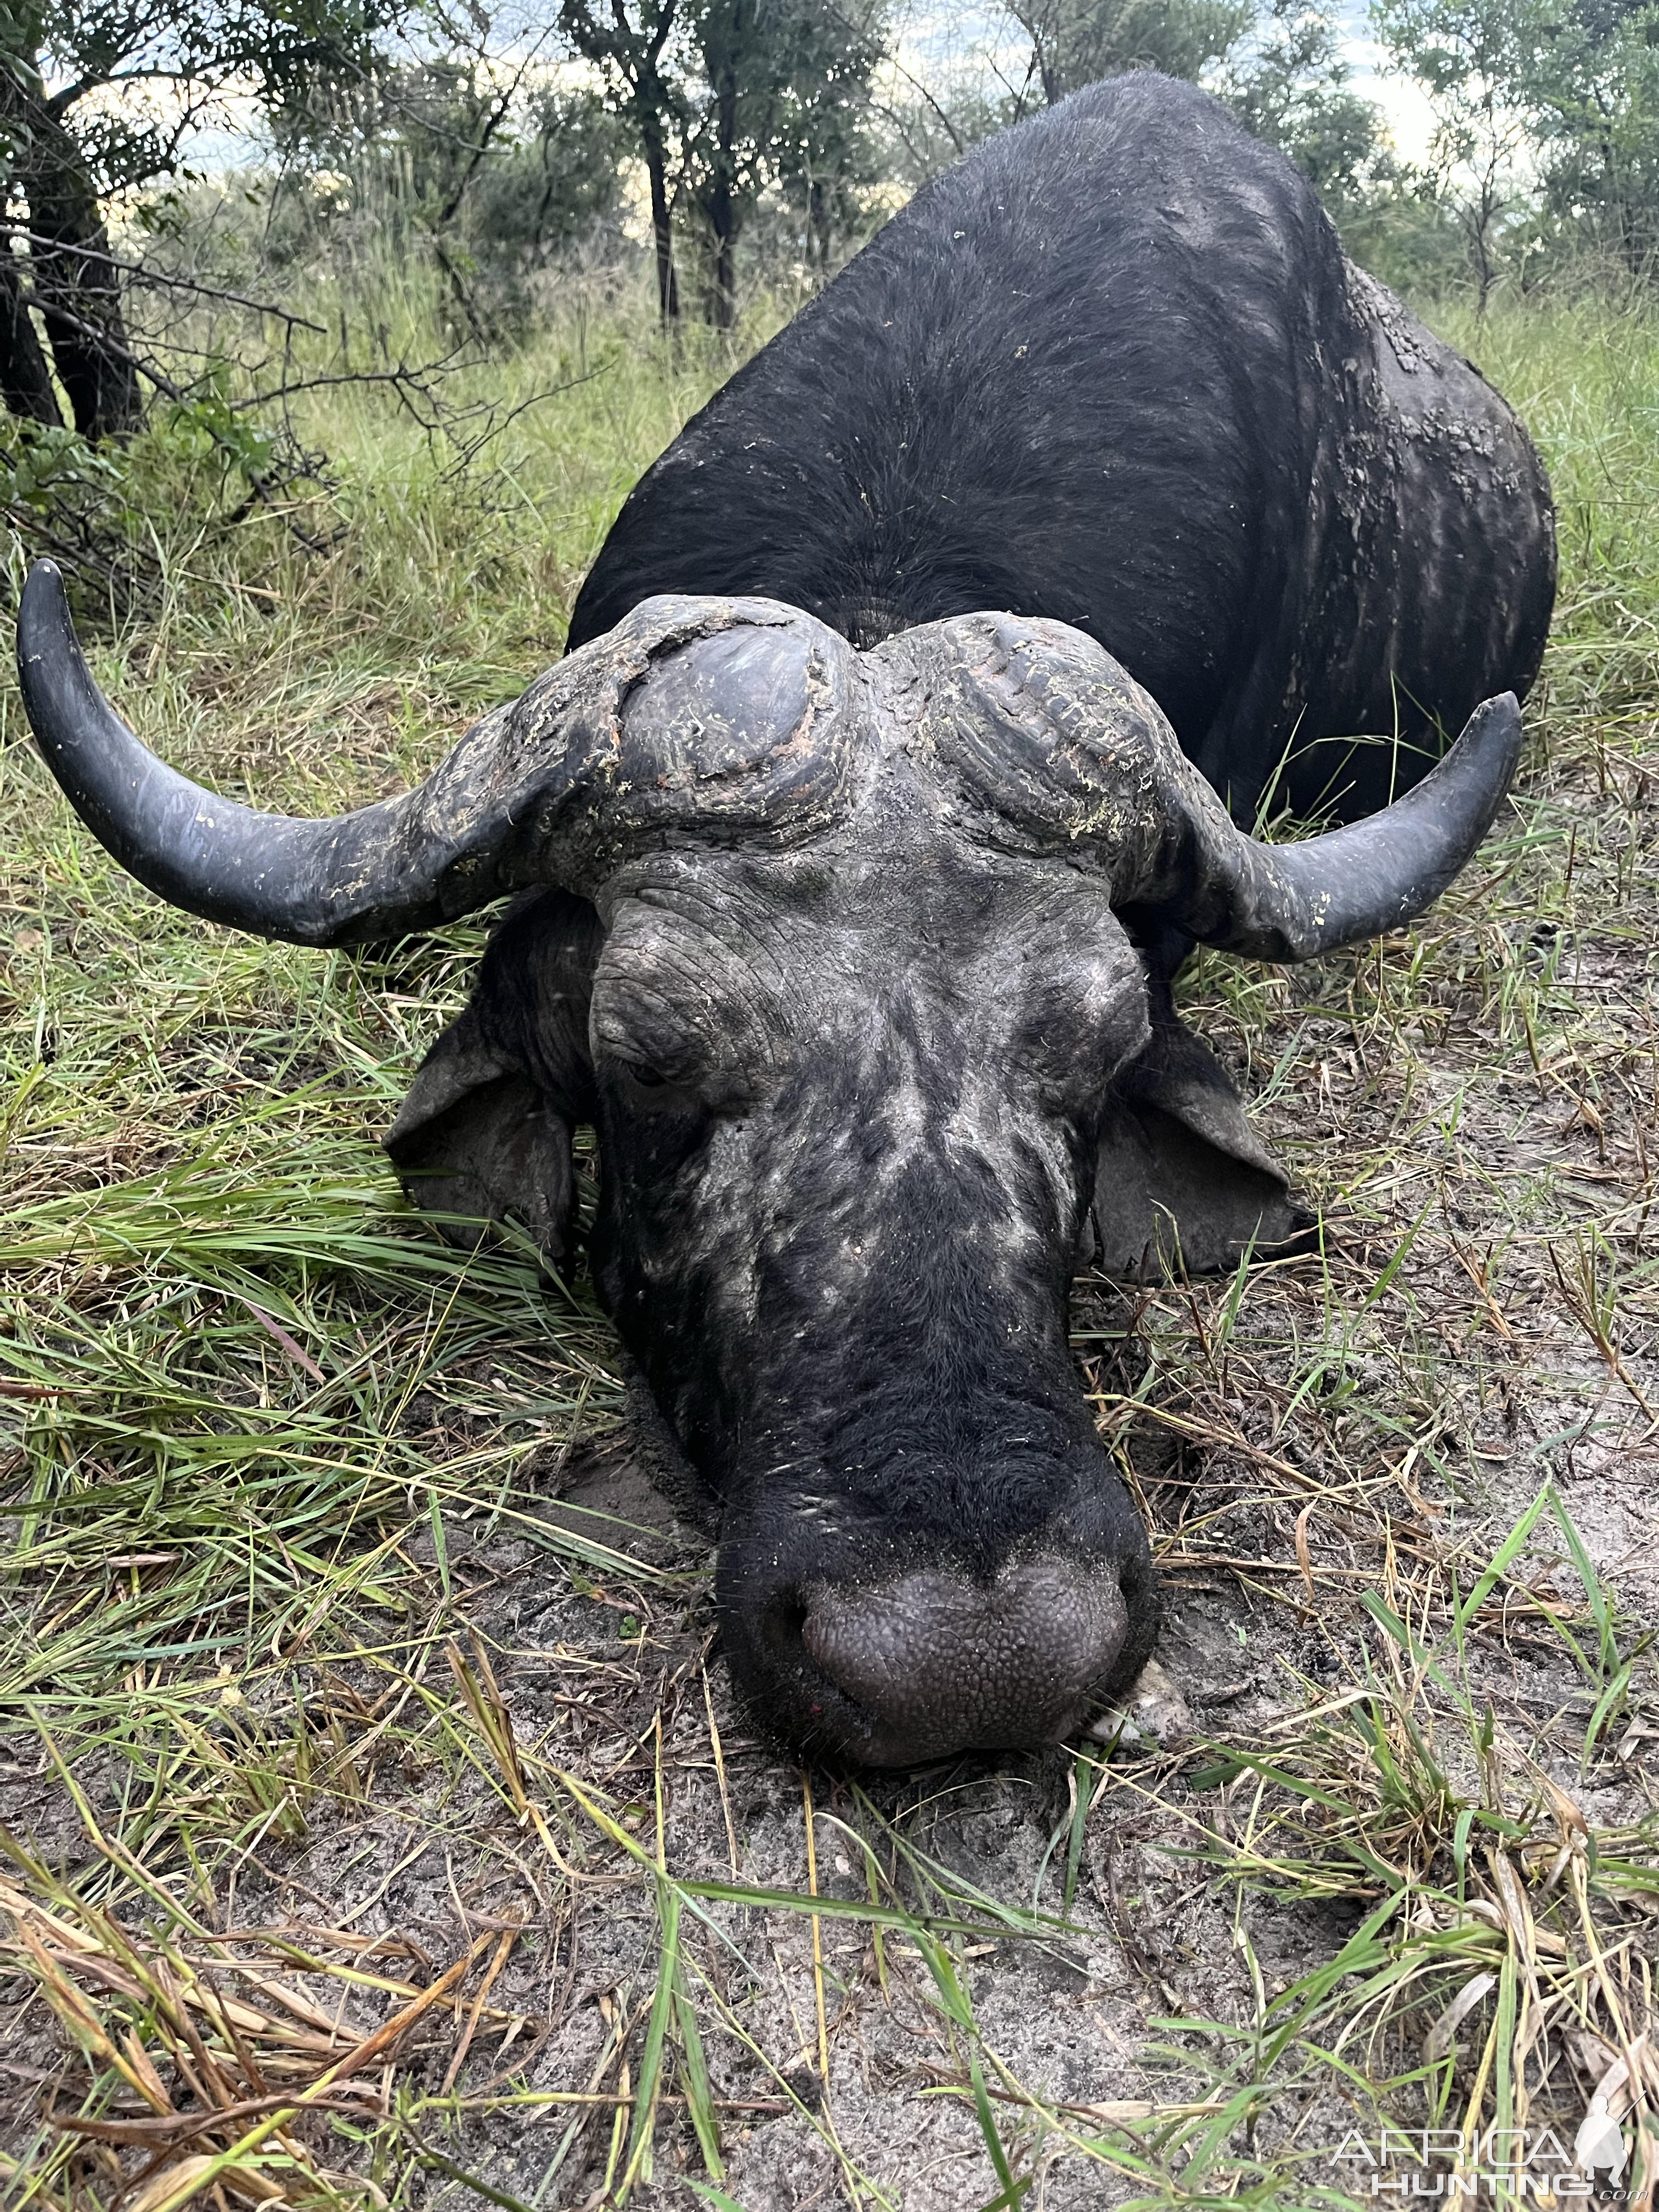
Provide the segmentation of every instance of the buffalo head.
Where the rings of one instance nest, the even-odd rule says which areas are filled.
[[[428,1055],[388,1142],[416,1198],[448,1215],[518,1217],[556,1262],[570,1237],[572,1127],[594,1123],[604,1163],[595,1274],[634,1368],[638,1414],[662,1472],[719,1510],[720,1611],[733,1671],[761,1716],[795,1741],[882,1764],[1056,1740],[1148,1655],[1156,1625],[1147,1541],[1079,1391],[1067,1351],[1066,1295],[1079,1251],[1133,1255],[1161,1215],[1192,1258],[1237,1249],[1288,1223],[1283,1182],[1215,1065],[1177,1024],[1139,945],[1171,932],[1261,959],[1296,961],[1390,927],[1429,903],[1473,852],[1507,787],[1520,738],[1514,700],[1489,702],[1431,776],[1385,812],[1332,835],[1278,848],[1245,836],[1180,751],[1159,709],[1098,645],[1061,623],[987,613],[912,629],[863,654],[811,617],[766,600],[656,598],[481,720],[416,792],[327,823],[257,815],[189,785],[143,749],[95,689],[75,643],[56,571],[31,576],[19,629],[23,692],[39,742],[75,805],[120,860],[164,896],[214,920],[314,945],[387,938],[526,891],[495,939],[471,1006]]]

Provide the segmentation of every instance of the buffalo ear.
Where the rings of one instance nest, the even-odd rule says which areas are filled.
[[[550,1265],[557,1265],[568,1254],[572,1201],[571,1127],[522,1071],[482,1043],[467,1013],[440,1037],[421,1067],[385,1142],[411,1202],[428,1212],[471,1218],[437,1224],[448,1240],[470,1249],[482,1240],[486,1224],[515,1220],[530,1234]]]
[[[411,1202],[428,1212],[467,1218],[439,1224],[445,1237],[468,1249],[478,1243],[488,1224],[515,1221],[533,1238],[549,1267],[562,1265],[571,1250],[574,1198],[571,1144],[574,1125],[592,1117],[592,1084],[586,1042],[588,1000],[600,934],[592,908],[558,891],[536,894],[511,909],[489,945],[470,1004],[428,1052],[384,1142]]]
[[[1310,1228],[1312,1218],[1292,1197],[1285,1170],[1250,1128],[1241,1097],[1213,1054],[1176,1016],[1166,983],[1149,983],[1153,1026],[1147,1045],[1115,1079],[1103,1130],[1091,1217],[1096,1244],[1092,1264],[1111,1277],[1138,1279],[1177,1266],[1193,1274],[1231,1267],[1245,1249],[1280,1247]]]

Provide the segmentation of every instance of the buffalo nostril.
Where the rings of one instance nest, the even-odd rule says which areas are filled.
[[[825,1583],[809,1588],[799,1638],[818,1668],[857,1709],[868,1735],[847,1747],[875,1764],[905,1764],[965,1748],[1015,1749],[1058,1741],[1080,1719],[1092,1692],[1109,1672],[1127,1632],[1127,1607],[1114,1572],[1056,1561],[1011,1562],[988,1586],[943,1571],[919,1571],[873,1590]]]

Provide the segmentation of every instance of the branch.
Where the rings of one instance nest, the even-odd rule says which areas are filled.
[[[929,88],[917,78],[899,61],[895,52],[886,57],[894,70],[920,94],[926,104],[933,112],[951,140],[954,152],[959,156],[966,150],[966,143],[952,120]],[[843,26],[850,30],[856,28],[840,8],[832,6],[832,11]]]
[[[508,112],[514,99],[548,35],[544,31],[532,46],[505,91],[500,94],[471,151],[471,156],[439,212],[435,228],[441,229],[453,218],[467,188],[489,149],[492,141]]]
[[[161,371],[112,335],[106,326],[88,321],[58,302],[46,303],[33,292],[19,295],[22,307],[38,309],[49,326],[61,325],[90,340],[100,353],[127,363],[166,397],[184,404],[187,396]]]
[[[546,400],[565,393],[595,380],[603,373],[597,368],[582,375],[545,388],[513,406],[474,438],[460,447],[456,458],[444,471],[445,481],[463,474],[474,459],[520,416]]]
[[[407,405],[410,392],[426,398],[433,391],[432,380],[454,364],[460,356],[453,354],[413,370],[404,364],[387,371],[352,370],[319,374],[308,377],[282,382],[267,390],[228,402],[228,412],[244,412],[313,390],[344,385],[384,385],[394,389]]]
[[[160,289],[186,292],[201,298],[244,307],[295,328],[302,328],[326,337],[326,327],[276,305],[186,277],[177,276],[95,249],[51,238],[16,224],[0,221],[0,240],[21,240],[31,247],[31,258],[42,261],[58,254],[82,262],[96,262]]]

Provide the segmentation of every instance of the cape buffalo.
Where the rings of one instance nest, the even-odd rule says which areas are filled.
[[[1370,818],[1292,846],[1263,845],[1235,825],[1211,785],[1262,788],[1287,714],[1312,735],[1352,730],[1398,672],[1428,711],[1528,682],[1550,598],[1548,509],[1522,434],[1480,381],[1348,273],[1306,187],[1195,94],[1144,79],[1087,94],[984,151],[920,198],[685,436],[631,502],[578,608],[587,641],[471,732],[417,791],[331,822],[260,816],[190,785],[146,751],[92,684],[50,564],[31,575],[19,620],[20,674],[36,737],[71,800],[119,860],[163,896],[214,920],[315,945],[384,939],[520,892],[490,945],[471,1002],[423,1063],[387,1143],[419,1201],[447,1214],[520,1218],[556,1263],[569,1249],[574,1127],[597,1126],[604,1168],[594,1273],[632,1365],[636,1418],[663,1480],[720,1510],[719,1603],[733,1673],[763,1720],[799,1745],[885,1764],[1056,1740],[1147,1656],[1157,1623],[1146,1537],[1096,1435],[1067,1353],[1067,1289],[1080,1251],[1127,1267],[1158,1237],[1198,1267],[1291,1227],[1285,1182],[1218,1065],[1171,1012],[1168,950],[1196,939],[1262,960],[1301,960],[1398,924],[1437,896],[1475,848],[1502,799],[1520,744],[1515,698],[1492,698],[1427,779]],[[639,532],[682,530],[693,567],[757,558],[799,605],[707,589],[652,595]],[[777,362],[802,401],[745,448],[732,427]],[[1128,656],[1169,688],[1191,749],[1233,744],[1200,775]],[[1014,613],[966,604],[981,581]]]

